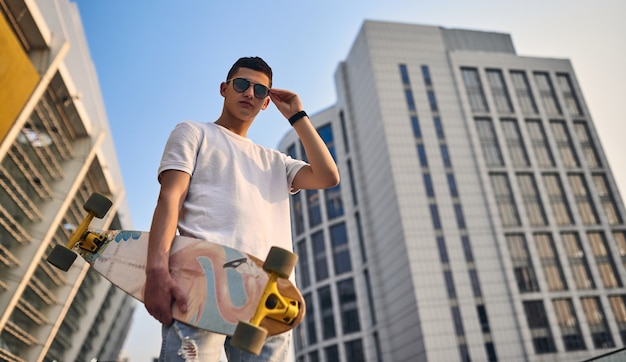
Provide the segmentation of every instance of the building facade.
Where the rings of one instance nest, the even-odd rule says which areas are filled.
[[[0,0],[0,360],[11,362],[117,360],[128,331],[135,304],[127,295],[113,287],[79,259],[66,274],[51,266],[45,259],[55,245],[64,244],[85,215],[82,205],[92,192],[101,192],[113,199],[113,207],[106,217],[93,223],[96,228],[119,228],[132,226],[122,179],[95,71],[92,64],[76,5],[66,0]]]
[[[339,64],[335,76],[337,103],[311,117],[338,164],[342,178],[340,185],[329,190],[303,191],[292,196],[294,248],[301,258],[295,275],[307,303],[307,316],[295,333],[297,361],[559,361],[582,360],[614,351],[626,344],[626,230],[623,204],[570,60],[519,56],[508,34],[385,22],[365,21],[345,61]],[[306,158],[294,131],[281,140],[280,149],[294,157]]]

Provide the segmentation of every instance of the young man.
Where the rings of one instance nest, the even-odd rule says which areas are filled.
[[[158,177],[161,187],[151,226],[146,274],[145,305],[148,312],[163,324],[163,338],[160,361],[218,361],[223,347],[231,361],[283,361],[287,355],[291,334],[287,333],[270,337],[259,356],[254,356],[229,345],[229,339],[224,336],[200,330],[172,320],[172,305],[184,311],[188,308],[187,297],[169,273],[168,260],[171,243],[178,229],[179,234],[218,242],[264,259],[272,244],[292,250],[289,210],[289,194],[302,189],[317,189],[335,186],[339,181],[338,170],[327,148],[304,112],[298,95],[289,91],[272,88],[272,70],[260,57],[240,58],[232,67],[219,89],[224,101],[221,116],[213,123],[184,122],[177,125],[168,139],[160,165]],[[293,159],[275,150],[267,149],[253,143],[245,135],[258,113],[269,106],[270,99],[294,127],[302,143],[309,163]]]

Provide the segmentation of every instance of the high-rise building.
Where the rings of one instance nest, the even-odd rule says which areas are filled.
[[[29,1],[25,0],[0,0],[0,360],[10,362],[117,360],[127,333],[135,304],[131,299],[95,273],[79,258],[66,274],[47,263],[45,259],[55,245],[66,243],[72,231],[84,217],[83,203],[95,190],[113,199],[113,207],[104,219],[93,222],[95,228],[119,228],[132,226],[122,179],[96,75],[89,53],[76,5],[66,0]]]
[[[297,361],[578,361],[611,352],[626,344],[626,232],[624,207],[570,60],[519,56],[508,34],[366,20],[345,60],[339,64],[335,75],[337,103],[314,115],[312,120],[337,161],[342,178],[340,185],[328,190],[302,191],[292,196],[294,250],[301,256],[295,275],[308,304],[306,317],[295,333]],[[294,157],[306,158],[293,130],[282,139],[279,148]]]

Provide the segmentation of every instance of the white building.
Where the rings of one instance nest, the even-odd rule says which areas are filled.
[[[125,196],[125,190],[96,75],[89,53],[76,5],[66,0],[0,0],[0,361],[88,361],[94,358],[111,361],[117,359],[128,331],[135,304],[132,299],[89,269],[86,263],[78,260],[67,274],[51,266],[45,259],[55,245],[66,243],[72,230],[84,217],[83,202],[95,191],[108,195],[115,203],[105,219],[94,222],[94,227],[116,229],[131,226],[130,214]]]
[[[311,117],[339,165],[342,181],[338,187],[321,191],[304,191],[292,196],[294,250],[301,256],[296,276],[308,304],[306,320],[295,331],[297,361],[562,361],[583,360],[613,351],[626,343],[626,231],[624,206],[569,60],[518,56],[508,34],[385,22],[365,21],[345,61],[336,70],[337,103]],[[294,131],[281,140],[280,149],[294,156],[305,158]]]

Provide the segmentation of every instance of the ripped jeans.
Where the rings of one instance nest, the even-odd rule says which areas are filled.
[[[262,362],[281,362],[287,359],[291,338],[291,331],[267,338],[266,342],[261,352],[258,356],[249,353],[235,347],[230,346],[230,337],[202,330],[174,320],[171,326],[162,326],[162,344],[160,353],[159,362],[218,362],[224,349],[229,362]]]

